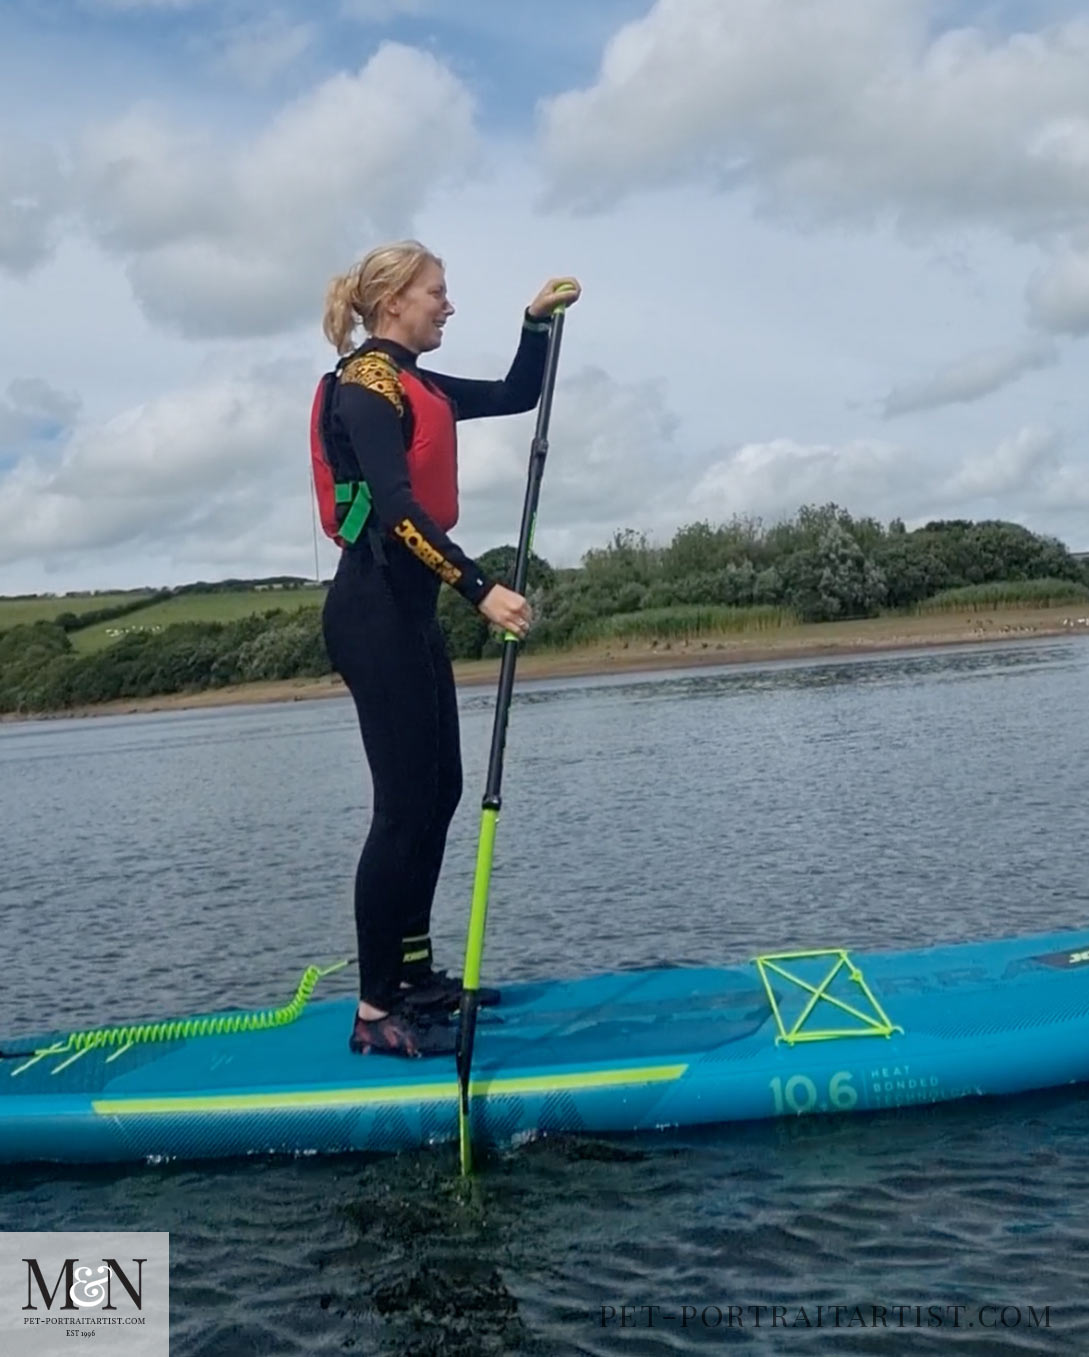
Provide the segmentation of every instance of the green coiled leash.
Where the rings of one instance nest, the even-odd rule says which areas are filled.
[[[296,1021],[309,1001],[319,980],[351,964],[346,958],[322,969],[312,964],[305,969],[292,999],[282,1007],[239,1011],[133,1024],[94,1028],[70,1033],[65,1039],[45,1048],[20,1052],[0,1052],[0,1058],[13,1059],[27,1057],[24,1064],[10,1072],[13,1077],[48,1056],[69,1055],[51,1071],[57,1073],[91,1050],[107,1047],[119,1048],[107,1059],[112,1061],[134,1045],[259,1031],[282,1027]]]

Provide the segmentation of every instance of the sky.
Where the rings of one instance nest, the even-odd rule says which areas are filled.
[[[522,310],[549,276],[575,273],[585,289],[565,328],[535,549],[555,565],[571,565],[627,528],[666,544],[680,525],[749,515],[770,525],[815,502],[914,526],[936,517],[1003,518],[1089,551],[1089,427],[1084,370],[1089,338],[1089,18],[1080,0],[978,3],[959,0],[126,0],[6,0],[0,8],[0,594],[177,585],[199,579],[332,573],[337,549],[314,531],[307,423],[315,381],[336,358],[320,331],[325,286],[377,243],[411,235],[443,257],[455,313],[430,366],[468,376],[501,377],[516,348]],[[517,539],[533,414],[461,425],[459,545],[473,554]]]

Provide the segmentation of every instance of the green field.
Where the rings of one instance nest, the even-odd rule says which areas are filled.
[[[325,601],[325,587],[310,586],[290,589],[248,589],[223,592],[186,594],[154,604],[130,614],[71,633],[72,646],[81,654],[107,647],[127,632],[150,629],[159,630],[176,623],[189,622],[226,622],[275,609],[294,611],[303,607],[320,605]]]
[[[0,631],[19,625],[51,620],[64,613],[80,614],[105,608],[116,607],[150,595],[152,590],[145,593],[105,593],[76,597],[54,596],[41,596],[26,598],[10,598],[0,597]]]

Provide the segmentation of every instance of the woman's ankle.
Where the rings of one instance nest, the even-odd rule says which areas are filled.
[[[378,1021],[388,1016],[389,1010],[374,1006],[361,999],[357,1007],[357,1015],[361,1020],[369,1022],[374,1021]]]

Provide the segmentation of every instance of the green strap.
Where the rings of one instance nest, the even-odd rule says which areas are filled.
[[[370,514],[372,503],[371,493],[366,482],[336,482],[335,489],[335,503],[340,504],[350,504],[349,509],[339,528],[339,536],[346,542],[352,545],[359,537]]]

